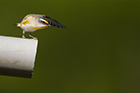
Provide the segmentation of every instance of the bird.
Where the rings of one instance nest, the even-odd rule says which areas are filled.
[[[32,39],[37,40],[37,38],[33,36],[32,35],[33,32],[39,30],[39,29],[43,29],[48,27],[55,26],[59,28],[67,28],[65,26],[60,23],[56,20],[52,18],[51,18],[48,16],[41,14],[30,14],[26,15],[20,23],[17,23],[13,25],[19,27],[23,30],[23,33],[22,38],[25,38],[25,32],[30,32],[29,37],[34,38]]]

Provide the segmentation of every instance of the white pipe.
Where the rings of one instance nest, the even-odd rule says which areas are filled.
[[[34,65],[36,54],[37,47],[38,43],[38,40],[28,39],[19,38],[11,37],[0,36],[0,75],[14,76],[27,78],[31,78],[33,71]]]

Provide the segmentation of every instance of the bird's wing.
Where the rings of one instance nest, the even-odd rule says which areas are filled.
[[[66,27],[57,21],[45,15],[42,16],[48,21],[50,25],[62,28],[66,28]]]

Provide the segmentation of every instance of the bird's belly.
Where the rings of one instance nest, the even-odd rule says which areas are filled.
[[[24,31],[27,32],[31,32],[35,31],[39,29],[43,29],[49,27],[45,25],[40,25],[36,26],[38,25],[34,26],[36,25],[33,26],[29,24],[24,25],[23,23],[22,26],[21,26]]]
[[[34,30],[43,29],[49,27],[47,26],[39,26],[37,27],[31,26]]]
[[[22,26],[21,26],[24,31],[27,32],[31,32],[36,31],[36,30],[32,28],[29,24],[24,25],[23,23]]]

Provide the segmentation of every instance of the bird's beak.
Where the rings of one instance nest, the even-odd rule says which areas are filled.
[[[17,26],[17,24],[13,24],[13,26]]]
[[[22,25],[19,23],[15,24],[12,25],[15,26],[20,27]]]

